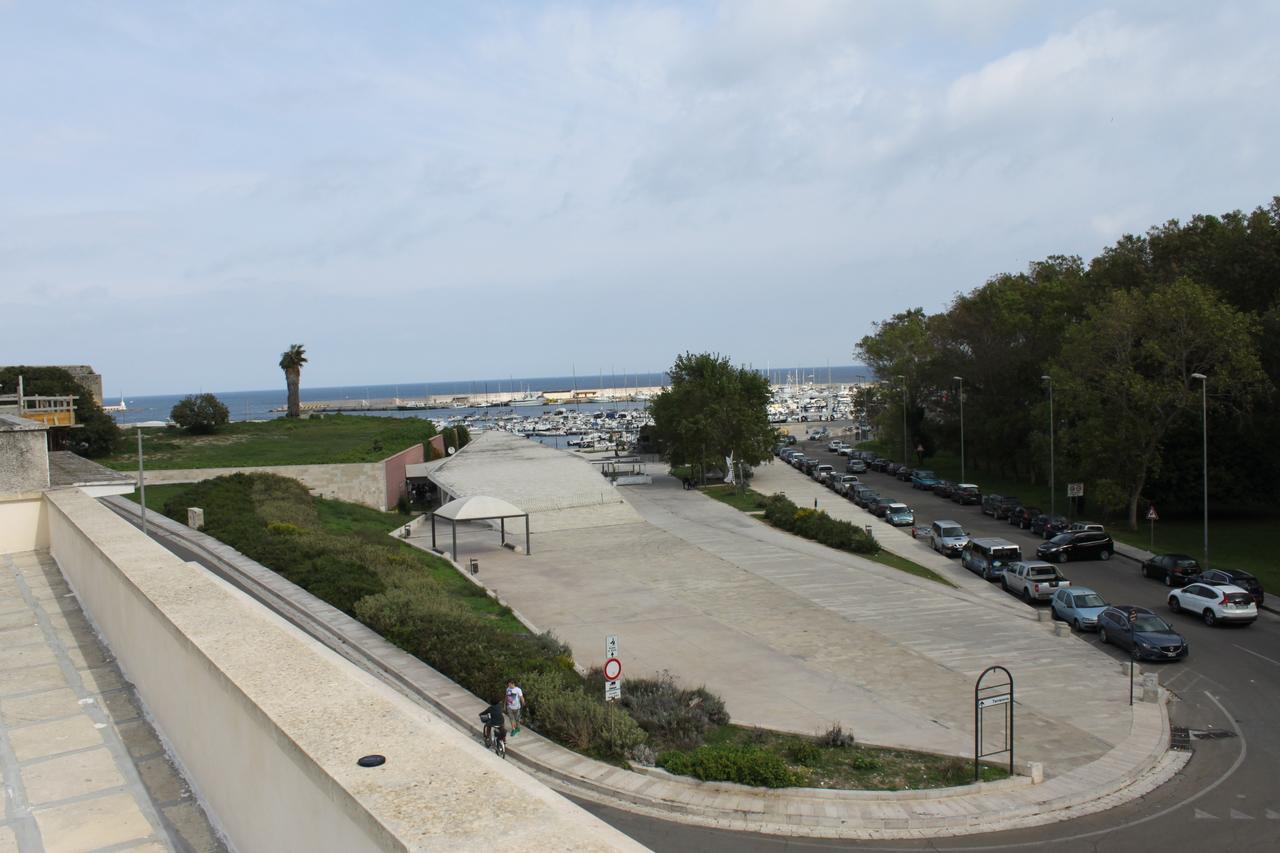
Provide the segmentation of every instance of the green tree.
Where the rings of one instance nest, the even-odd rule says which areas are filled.
[[[301,369],[307,362],[303,345],[294,343],[290,348],[281,355],[279,366],[285,373],[287,386],[287,417],[295,418],[300,417],[300,399],[299,390]]]
[[[1101,495],[1123,495],[1130,528],[1136,530],[1138,509],[1147,480],[1162,464],[1162,445],[1171,426],[1199,410],[1201,389],[1193,374],[1208,375],[1208,390],[1215,412],[1246,408],[1267,385],[1254,340],[1254,319],[1224,303],[1209,289],[1184,278],[1145,292],[1119,290],[1087,312],[1087,321],[1069,330],[1052,375],[1061,410],[1071,419],[1065,442],[1077,468],[1091,477]]]
[[[667,461],[673,466],[695,465],[704,473],[708,465],[721,466],[727,458],[732,458],[739,474],[735,479],[740,489],[745,489],[746,466],[755,466],[770,458],[777,431],[769,422],[767,412],[770,391],[767,379],[752,370],[733,367],[727,358],[719,355],[686,353],[678,357],[669,373],[672,385],[653,399],[651,409],[654,422],[654,435]]]
[[[19,375],[23,378],[24,393],[29,396],[73,396],[77,429],[55,428],[54,432],[61,435],[61,446],[85,456],[101,456],[109,454],[120,437],[120,431],[115,421],[76,380],[67,370],[57,367],[14,366],[0,369],[0,393],[16,393]]]
[[[170,417],[177,425],[194,434],[210,434],[229,422],[230,416],[228,408],[213,394],[206,393],[197,395],[189,395],[178,402],[171,410]]]

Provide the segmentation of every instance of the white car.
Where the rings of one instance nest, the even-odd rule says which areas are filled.
[[[1258,614],[1252,595],[1245,589],[1234,585],[1212,586],[1202,583],[1191,583],[1186,586],[1172,590],[1168,599],[1169,608],[1176,613],[1185,612],[1201,616],[1206,624],[1212,626],[1222,622],[1237,622],[1248,624],[1256,621]]]

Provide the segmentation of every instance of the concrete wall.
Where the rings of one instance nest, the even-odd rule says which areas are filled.
[[[49,468],[46,432],[42,426],[34,428],[30,421],[16,418],[0,420],[0,494],[12,494],[38,490],[49,487]],[[7,428],[10,422],[23,424],[19,427]]]
[[[237,473],[269,473],[297,480],[313,492],[323,497],[358,503],[381,510],[386,510],[387,486],[383,462],[321,465],[256,466],[192,469],[146,470],[145,480],[148,485],[197,482]]]
[[[13,553],[46,549],[48,545],[48,529],[45,505],[40,492],[14,495],[0,496],[0,554]]]
[[[384,460],[385,502],[383,509],[389,509],[395,506],[402,496],[407,496],[407,486],[405,478],[405,466],[409,464],[417,464],[425,461],[423,444],[417,444]]]
[[[523,773],[195,565],[184,563],[83,493],[73,489],[47,492],[50,550],[92,622],[101,633],[189,781],[235,849],[249,851],[544,850],[631,850],[638,846]],[[373,751],[387,756],[387,764],[375,769],[359,768],[355,760]]]

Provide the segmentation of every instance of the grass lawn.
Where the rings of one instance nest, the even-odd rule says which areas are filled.
[[[716,485],[702,488],[701,491],[709,496],[744,512],[751,513],[763,513],[763,502],[766,496],[749,488],[740,493],[734,485]]]
[[[142,429],[145,466],[154,469],[202,468],[277,465],[374,462],[426,440],[428,429],[425,419],[336,414],[295,420],[282,418],[261,422],[237,422],[229,424],[213,435],[189,435],[178,429]],[[111,468],[133,472],[137,467],[136,437],[129,430],[114,454],[97,461]]]
[[[163,513],[165,503],[172,497],[189,488],[191,484],[160,484],[146,487],[147,510]],[[136,503],[140,502],[140,494],[136,489],[135,492],[122,496]]]
[[[725,750],[756,749],[772,753],[783,759],[797,787],[888,791],[927,789],[971,784],[973,780],[973,766],[971,760],[917,752],[855,745],[840,747],[823,746],[816,739],[726,724],[709,733],[706,742],[708,748]],[[995,781],[1009,777],[1007,771],[998,767],[984,765],[980,768],[982,781]]]

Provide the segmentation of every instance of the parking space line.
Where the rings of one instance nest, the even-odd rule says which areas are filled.
[[[1271,658],[1236,644],[1232,643],[1234,647],[1249,654],[1264,660],[1274,665],[1280,666],[1280,661]]]

